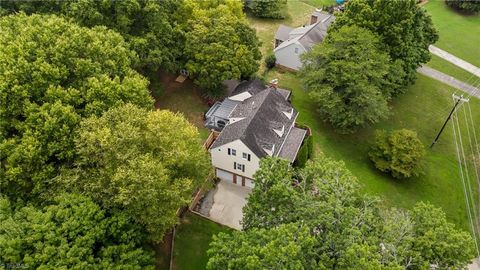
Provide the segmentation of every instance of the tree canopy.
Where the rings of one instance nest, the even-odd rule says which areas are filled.
[[[252,265],[259,265],[263,269],[283,269],[278,264],[282,258],[281,263],[292,269],[425,269],[434,264],[441,269],[460,269],[466,266],[473,257],[473,238],[447,221],[443,212],[429,204],[419,203],[411,211],[381,208],[378,199],[363,195],[360,191],[358,181],[346,168],[342,162],[337,162],[321,156],[317,161],[308,162],[306,168],[293,170],[288,163],[270,158],[262,159],[259,171],[255,174],[256,183],[244,209],[244,231],[230,234],[222,234],[214,238],[209,251],[210,258],[208,266],[212,269],[244,269]],[[283,237],[277,235],[281,230]],[[238,246],[239,250],[231,249]]]
[[[71,163],[75,155],[73,136],[82,118],[92,115],[100,115],[103,111],[127,102],[143,107],[152,107],[152,101],[147,89],[148,81],[130,67],[136,58],[120,35],[104,27],[84,28],[53,15],[31,15],[20,14],[0,18],[0,86],[0,166],[1,188],[3,193],[19,199],[38,195],[49,189],[50,179],[54,177],[62,165]]]
[[[141,227],[132,222],[130,218],[124,214],[118,213],[107,213],[103,210],[89,198],[75,194],[62,194],[55,197],[49,205],[39,209],[29,206],[15,208],[11,205],[9,200],[5,198],[0,198],[0,261],[4,264],[17,264],[21,262],[22,266],[32,269],[153,269],[153,253],[142,248],[143,231]]]
[[[82,121],[75,141],[78,158],[73,169],[65,172],[59,179],[69,186],[73,186],[83,194],[88,195],[107,209],[121,209],[139,223],[145,226],[154,241],[161,240],[165,231],[171,228],[177,221],[176,211],[189,202],[194,189],[204,181],[208,173],[209,164],[207,154],[199,142],[198,131],[183,116],[167,111],[150,111],[129,104],[107,111],[101,117],[93,116]]]
[[[303,66],[300,76],[311,97],[315,102],[320,113],[329,122],[340,132],[344,133],[351,132],[360,127],[369,125],[387,117],[389,113],[388,102],[391,94],[391,88],[386,77],[390,70],[389,57],[379,49],[381,45],[376,36],[369,31],[356,26],[345,26],[336,31],[330,32],[325,41],[317,45],[309,52],[302,56]]]
[[[416,132],[405,129],[400,130],[396,130],[389,133],[383,130],[381,131],[377,131],[375,135],[375,142],[369,153],[370,158],[379,170],[390,173],[396,178],[407,178],[412,176],[416,176],[420,173],[421,161],[425,154],[424,146],[417,136]]]
[[[247,6],[256,17],[265,18],[280,19],[284,19],[287,15],[287,0],[249,0]]]
[[[177,68],[176,59],[181,55],[181,47],[178,42],[182,40],[176,38],[177,34],[171,17],[180,4],[180,1],[168,0],[157,1],[143,0],[111,1],[83,0],[61,1],[52,0],[34,1],[19,1],[8,0],[0,2],[0,7],[4,7],[7,11],[12,12],[24,11],[28,14],[37,13],[45,13],[61,15],[68,18],[72,18],[76,23],[86,27],[105,26],[118,32],[125,38],[131,49],[135,51],[140,59],[136,63],[139,68],[153,70],[160,68],[171,70]]]
[[[434,43],[438,40],[438,35],[433,25],[431,18],[423,8],[417,4],[417,0],[394,1],[372,0],[350,0],[345,8],[345,11],[338,16],[333,26],[329,29],[329,33],[335,32],[340,28],[346,25],[356,25],[368,29],[379,36],[382,45],[382,50],[386,51],[397,67],[389,79],[393,82],[400,82],[399,87],[394,91],[397,93],[404,91],[406,87],[414,83],[416,76],[416,70],[420,65],[429,61],[430,57],[428,46]]]
[[[218,95],[222,90],[222,81],[230,79],[245,79],[253,75],[258,69],[261,56],[259,49],[259,41],[254,30],[248,24],[242,10],[242,5],[240,1],[227,0],[223,1],[202,1],[186,0],[179,15],[184,14],[189,17],[183,25],[186,40],[185,47],[185,65],[190,74],[194,77],[197,84],[211,95]]]

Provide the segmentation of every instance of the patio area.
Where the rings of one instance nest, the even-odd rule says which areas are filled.
[[[232,228],[239,230],[242,228],[240,222],[243,217],[242,209],[247,202],[247,198],[251,190],[251,189],[223,181],[220,181],[215,188],[208,192],[200,202],[200,206],[195,210],[214,221]]]

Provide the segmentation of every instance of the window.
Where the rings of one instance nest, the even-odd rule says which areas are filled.
[[[295,48],[295,54],[298,54],[298,48]]]
[[[228,155],[231,155],[236,156],[236,150],[234,149],[228,148]]]
[[[244,152],[242,156],[243,158],[244,159],[250,161],[251,157],[251,155],[247,153]]]
[[[243,164],[238,163],[234,162],[234,169],[239,170],[243,172],[245,172],[245,165]]]
[[[220,120],[217,121],[217,125],[220,129],[221,128],[225,127],[226,123],[224,122],[226,121]]]

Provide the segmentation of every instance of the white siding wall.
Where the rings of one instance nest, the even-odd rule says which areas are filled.
[[[297,43],[293,43],[283,48],[279,49],[275,51],[276,61],[277,64],[296,70],[298,70],[301,68],[302,64],[300,60],[300,55],[304,53],[305,52],[304,47]],[[295,53],[295,48],[298,48],[298,54]]]
[[[253,178],[253,174],[258,170],[259,166],[259,159],[244,143],[239,140],[237,140],[213,149],[210,149],[212,161],[212,165],[217,168],[232,172],[249,178]],[[234,162],[240,163],[245,165],[245,172],[238,170],[234,169]],[[228,148],[236,149],[236,156],[228,155]],[[251,155],[250,161],[246,160],[242,158],[243,152],[247,153]]]

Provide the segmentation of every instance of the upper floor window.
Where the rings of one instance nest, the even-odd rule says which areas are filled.
[[[236,149],[228,148],[228,155],[231,155],[236,156]]]
[[[300,49],[296,48],[294,50],[296,55],[297,53],[298,55],[299,50]]]
[[[243,172],[245,172],[245,165],[243,164],[238,163],[234,162],[234,169],[239,170]]]
[[[251,157],[251,155],[247,153],[243,152],[242,157],[244,159],[248,161],[250,161]]]

